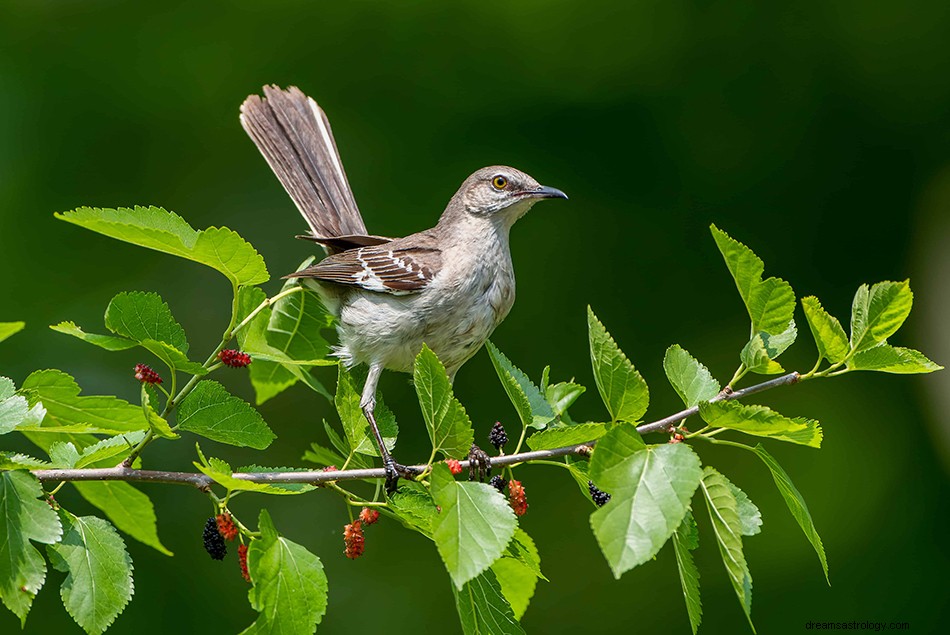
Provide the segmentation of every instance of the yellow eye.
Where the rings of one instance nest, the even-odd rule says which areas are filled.
[[[500,190],[504,189],[507,185],[508,181],[503,175],[498,175],[493,178],[492,182],[493,188]]]

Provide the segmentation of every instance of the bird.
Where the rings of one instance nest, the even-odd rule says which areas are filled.
[[[400,476],[409,476],[409,470],[395,461],[385,445],[375,419],[377,385],[383,369],[412,373],[415,358],[425,344],[437,355],[452,382],[461,365],[474,356],[508,314],[515,300],[515,278],[509,246],[509,229],[542,199],[568,199],[563,191],[543,185],[524,172],[504,165],[481,168],[465,179],[432,228],[398,239],[368,233],[352,192],[326,114],[316,102],[297,87],[264,86],[262,95],[250,95],[240,107],[240,122],[265,159],[309,226],[309,233],[299,236],[322,246],[327,254],[323,260],[289,275],[315,291],[336,320],[339,342],[333,353],[347,368],[364,364],[368,370],[359,405],[368,422],[385,468],[387,492],[395,491]]]

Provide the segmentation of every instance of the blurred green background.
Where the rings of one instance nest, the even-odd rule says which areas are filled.
[[[212,348],[226,319],[228,288],[218,274],[184,261],[125,245],[54,220],[52,214],[79,206],[162,205],[199,227],[227,224],[261,250],[274,277],[294,269],[313,249],[292,237],[306,226],[237,122],[238,105],[264,83],[295,84],[319,100],[329,115],[357,199],[372,233],[403,235],[430,226],[464,177],[482,165],[509,163],[570,194],[570,202],[541,204],[514,228],[511,245],[519,282],[519,301],[493,341],[534,378],[550,363],[554,380],[573,377],[590,388],[574,409],[577,420],[603,417],[588,364],[584,310],[589,302],[652,386],[652,418],[678,409],[660,366],[665,347],[678,342],[728,380],[747,332],[746,315],[707,229],[713,221],[762,255],[767,273],[788,279],[799,295],[817,294],[831,312],[846,320],[853,291],[862,282],[911,277],[917,294],[916,310],[894,343],[920,348],[945,365],[950,359],[947,331],[950,222],[950,6],[945,2],[873,3],[856,0],[788,3],[655,1],[265,2],[142,3],[99,1],[3,0],[0,11],[0,320],[27,320],[29,329],[0,346],[0,371],[20,382],[33,369],[55,367],[75,375],[87,394],[110,392],[135,400],[138,389],[129,372],[141,353],[106,353],[45,328],[66,318],[97,331],[108,299],[122,290],[157,290],[187,329],[196,354]],[[936,632],[947,615],[947,421],[950,416],[950,372],[920,377],[854,375],[762,395],[762,401],[788,414],[816,416],[826,427],[823,450],[769,444],[805,496],[827,549],[833,587],[826,587],[817,559],[760,465],[742,452],[699,445],[701,456],[743,487],[763,511],[764,533],[745,541],[755,586],[753,615],[760,633],[800,633],[808,621],[907,620],[913,632]],[[521,469],[531,507],[522,524],[537,542],[550,583],[541,583],[522,624],[531,633],[689,632],[672,551],[614,581],[588,528],[589,508],[566,473],[538,466]],[[389,521],[369,530],[366,556],[352,563],[341,555],[345,511],[336,497],[319,492],[302,498],[238,499],[234,511],[250,521],[266,503],[282,533],[322,555],[330,580],[330,607],[320,632],[458,632],[448,579],[432,545]],[[157,504],[160,535],[176,557],[167,558],[130,540],[137,594],[110,633],[236,632],[254,620],[235,561],[211,562],[202,551],[200,533],[211,507],[203,497],[182,487],[143,486]],[[204,449],[238,464],[294,465],[332,409],[316,395],[296,387],[260,409],[280,438],[263,454],[203,442]],[[706,633],[748,632],[701,512],[701,571]],[[460,371],[455,387],[483,438],[493,420],[516,421],[484,352]],[[397,455],[404,461],[424,460],[426,438],[407,376],[388,374],[381,387],[403,426]],[[27,633],[80,633],[58,602],[61,573],[52,572],[27,621]],[[188,470],[194,451],[189,440],[150,447],[146,465]],[[807,331],[783,359],[786,368],[808,370],[815,356]],[[222,380],[249,399],[247,379],[234,371]],[[77,514],[92,510],[66,489],[60,500]],[[13,614],[0,610],[0,633],[18,630]],[[319,374],[331,386],[332,369]]]

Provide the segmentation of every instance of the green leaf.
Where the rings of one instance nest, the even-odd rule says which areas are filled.
[[[229,229],[212,227],[203,231],[196,231],[178,215],[157,207],[143,207],[108,209],[83,207],[72,211],[55,215],[58,218],[113,238],[194,261],[216,269],[223,274],[235,285],[252,285],[265,283],[269,278],[263,259],[253,248],[236,233]]]
[[[87,467],[99,463],[103,463],[107,465],[116,464],[129,455],[133,447],[145,437],[145,431],[137,431],[107,438],[83,449],[76,464],[77,468]]]
[[[302,460],[314,463],[323,466],[342,466],[345,459],[337,452],[328,448],[322,446],[315,442],[311,444],[310,449],[305,451]]]
[[[453,395],[451,386],[444,367],[433,351],[425,345],[415,359],[413,379],[422,412],[434,451],[440,451],[450,458],[461,458],[467,455],[474,440],[474,435],[471,422],[463,406]]]
[[[803,417],[789,418],[760,405],[747,405],[732,401],[703,402],[699,406],[701,418],[711,426],[737,430],[751,435],[772,438],[816,448],[821,447],[822,433],[817,421]]]
[[[401,522],[407,527],[418,531],[430,538],[432,537],[432,529],[440,513],[428,490],[417,484],[402,484],[399,489],[390,499],[390,504],[394,513],[398,516]]]
[[[237,338],[241,349],[251,354],[253,361],[249,375],[256,394],[256,404],[261,404],[300,381],[332,402],[332,396],[312,374],[307,366],[317,365],[317,360],[308,360],[314,364],[301,364],[299,360],[292,359],[287,353],[269,343],[269,338],[275,338],[269,330],[273,313],[271,307],[266,307],[257,314],[246,327],[237,332]],[[268,296],[258,287],[242,287],[239,291],[238,300],[239,306],[238,317],[242,320],[260,305]],[[309,301],[303,305],[304,313],[318,310],[317,302]],[[289,342],[304,341],[302,337],[295,336]],[[320,364],[333,364],[332,360],[319,360]],[[321,334],[316,333],[312,337],[323,339]],[[297,345],[292,346],[287,345],[297,351]]]
[[[435,503],[442,508],[433,525],[433,539],[451,577],[457,589],[461,590],[463,585],[488,569],[502,554],[513,535],[517,524],[514,513],[505,497],[492,486],[476,482],[458,482],[454,480],[447,465],[440,463],[433,468],[431,479],[431,493]]]
[[[722,475],[722,478],[726,480],[729,488],[736,501],[742,536],[750,536],[755,535],[761,532],[762,520],[760,511],[747,494]]]
[[[453,585],[457,608],[464,635],[524,635],[524,631],[515,617],[511,607],[505,598],[495,574],[489,570],[469,581],[459,590]]]
[[[36,477],[21,471],[0,472],[0,532],[0,599],[24,624],[34,598],[45,582],[46,568],[44,559],[30,541],[48,544],[56,543],[62,535],[62,528],[56,514],[46,502],[40,499],[43,495],[42,487]]]
[[[566,420],[568,408],[586,391],[586,387],[572,382],[561,382],[551,385],[545,385],[542,389],[549,404],[557,417]]]
[[[47,469],[53,467],[50,462],[34,458],[24,454],[4,451],[0,451],[0,471],[4,470],[35,469]]]
[[[47,414],[41,402],[36,403],[31,407],[25,396],[15,394],[15,386],[11,379],[0,377],[0,435],[5,434],[19,428],[39,426]]]
[[[533,383],[527,375],[513,364],[490,340],[486,345],[491,361],[502,384],[512,403],[515,407],[524,426],[542,429],[555,418],[555,413],[542,392]]]
[[[913,302],[913,294],[909,285],[909,279],[902,282],[883,282],[875,284],[869,289],[867,285],[860,286],[853,300],[851,328],[851,348],[858,352],[871,348],[884,341],[897,331],[910,313]]]
[[[368,422],[360,406],[361,396],[355,385],[354,376],[341,364],[338,369],[337,391],[334,400],[351,451],[370,456],[379,456]],[[377,423],[387,449],[392,451],[395,446],[398,430],[394,415],[379,397],[374,411]]]
[[[613,421],[637,422],[646,412],[649,402],[649,392],[646,382],[620,349],[589,306],[588,319],[590,350],[594,376],[597,387]]]
[[[702,607],[699,582],[700,575],[690,552],[699,547],[699,536],[696,522],[691,512],[687,513],[680,525],[674,533],[672,541],[676,558],[680,579],[692,631],[696,634],[702,619]]]
[[[598,443],[590,463],[589,477],[599,487],[611,493],[611,501],[591,514],[591,525],[600,547],[617,579],[625,572],[653,558],[681,523],[689,508],[689,502],[702,476],[699,459],[686,444],[645,446],[632,425],[624,424],[613,427]]]
[[[80,457],[79,452],[72,442],[53,442],[50,446],[48,451],[52,464],[59,468],[73,468]]]
[[[86,424],[91,427],[90,431],[117,434],[137,430],[147,430],[149,426],[140,407],[132,405],[125,401],[112,396],[80,396],[80,387],[70,375],[58,370],[42,370],[33,373],[27,377],[22,386],[23,390],[33,391],[46,409],[47,413],[43,423],[44,427],[66,427],[79,424]]]
[[[172,430],[166,420],[159,415],[151,406],[147,389],[144,383],[141,389],[141,395],[143,411],[146,419],[153,433],[159,437],[169,439],[178,439],[180,436]]]
[[[58,324],[49,326],[51,330],[74,337],[109,351],[116,351],[127,350],[136,347],[139,343],[125,338],[106,335],[86,333],[83,329],[71,321],[65,321]]]
[[[281,298],[270,309],[265,337],[269,345],[282,352],[291,360],[323,360],[330,352],[330,345],[322,333],[333,327],[334,319],[328,312],[316,294],[309,290],[305,289]],[[301,286],[298,279],[287,280],[281,289],[282,292]],[[300,268],[307,266],[314,259],[310,258],[302,264]]]
[[[515,532],[504,553],[502,558],[511,558],[517,561],[528,569],[537,578],[547,581],[540,568],[540,557],[536,546],[532,538],[522,529],[518,527]]]
[[[755,334],[745,346],[740,354],[740,360],[750,371],[760,374],[778,374],[784,372],[782,366],[773,360],[779,356],[794,342],[797,336],[797,329],[793,319],[785,331],[779,334],[771,335],[763,331]]]
[[[290,495],[308,492],[314,490],[315,486],[303,483],[261,483],[233,477],[235,472],[265,473],[299,471],[309,471],[305,469],[263,467],[254,465],[241,468],[235,471],[226,461],[213,457],[206,459],[198,448],[198,452],[202,462],[195,462],[194,465],[204,474],[230,491],[251,491],[279,495]]]
[[[141,292],[121,292],[110,301],[105,314],[105,324],[108,329],[117,335],[139,342],[146,340],[154,340],[165,343],[183,353],[188,353],[189,345],[184,330],[172,315],[168,306],[158,294]]]
[[[500,586],[502,595],[510,606],[515,620],[521,620],[535,592],[538,579],[536,575],[523,564],[512,558],[501,557],[491,565],[490,571],[494,573]]]
[[[257,619],[242,635],[274,634],[287,635],[312,635],[326,612],[328,592],[328,582],[320,559],[300,545],[279,536],[267,511],[261,510],[259,522],[261,538],[252,541],[248,551],[248,566],[253,585],[248,595],[252,608],[260,613]]]
[[[62,509],[59,514],[64,530],[62,541],[46,548],[55,569],[68,573],[61,587],[61,597],[66,610],[87,634],[96,635],[103,633],[123,610],[130,600],[133,593],[132,563],[123,540],[109,522],[93,516],[76,517]]]
[[[779,334],[785,332],[793,318],[796,303],[794,293],[791,286],[783,280],[773,277],[763,280],[764,264],[748,247],[732,238],[714,225],[711,225],[712,234],[735,281],[737,288],[750,316],[753,334],[763,331],[769,334]]]
[[[0,322],[0,343],[13,335],[19,332],[25,328],[25,322],[20,321],[16,322]]]
[[[198,383],[194,389],[180,404],[178,415],[178,428],[195,433],[213,440],[241,447],[249,447],[260,450],[267,448],[276,437],[258,412],[243,400],[230,394],[221,384],[207,379]]]
[[[742,524],[734,497],[728,480],[708,465],[704,470],[700,487],[707,504],[713,529],[728,576],[751,627],[755,630],[751,620],[752,584],[751,575],[743,552],[742,537]]]
[[[784,499],[792,515],[803,531],[806,537],[813,546],[818,556],[827,581],[830,586],[827,560],[822,542],[815,528],[806,504],[803,498],[785,471],[760,443],[753,450],[766,465],[769,469],[777,488]]]
[[[536,433],[527,438],[527,444],[533,450],[554,449],[584,443],[598,439],[606,433],[606,425],[602,423],[587,423],[567,426],[555,427]]]
[[[850,346],[848,337],[837,318],[830,315],[822,306],[817,297],[813,296],[808,296],[801,299],[801,304],[817,347],[820,358],[824,358],[833,364],[843,361],[850,351]]]
[[[703,401],[707,401],[715,397],[720,391],[720,384],[711,374],[708,369],[694,358],[684,349],[678,345],[674,344],[667,349],[663,363],[664,370],[672,386],[687,407],[692,407]]]
[[[887,344],[880,344],[872,348],[857,353],[849,362],[847,366],[853,370],[868,370],[898,374],[909,374],[928,373],[943,369],[943,367],[935,363],[918,351],[911,349],[891,346]]]
[[[142,543],[168,556],[174,555],[162,544],[157,532],[157,520],[152,502],[148,496],[128,483],[117,481],[105,481],[101,482],[74,482],[73,484],[79,493],[88,501],[106,514],[110,521],[122,531]]]
[[[287,495],[304,493],[312,491],[318,487],[307,483],[275,482],[267,483],[266,493],[275,494],[283,494]],[[273,473],[296,472],[309,472],[309,468],[298,468],[282,466],[272,467],[256,465],[238,467],[236,473],[264,474]]]

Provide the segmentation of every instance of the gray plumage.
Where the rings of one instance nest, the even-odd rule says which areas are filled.
[[[241,122],[299,208],[312,230],[307,238],[323,245],[330,255],[318,263],[287,277],[301,277],[320,294],[329,310],[337,317],[340,343],[335,352],[346,365],[367,364],[369,371],[361,402],[379,446],[383,445],[373,417],[376,385],[382,368],[411,373],[415,357],[425,343],[437,354],[451,379],[462,365],[477,352],[509,312],[515,299],[515,281],[508,241],[510,227],[541,198],[567,198],[561,191],[541,185],[526,173],[503,165],[480,169],[466,179],[449,202],[436,227],[399,239],[368,235],[345,176],[326,116],[316,103],[295,88],[264,87],[266,99],[251,95],[242,106]],[[381,447],[390,489],[394,486],[399,468]]]

